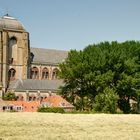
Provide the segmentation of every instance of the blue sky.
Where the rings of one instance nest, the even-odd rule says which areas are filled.
[[[15,17],[21,21],[27,30],[30,34],[30,41],[32,47],[45,48],[60,49],[65,50],[76,49],[81,50],[89,44],[97,43],[103,41],[112,41],[116,40],[120,42],[127,40],[140,40],[140,0],[0,0],[0,16],[3,16],[8,9],[9,14]]]

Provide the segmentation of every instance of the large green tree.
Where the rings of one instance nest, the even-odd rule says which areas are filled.
[[[119,96],[118,101],[118,107],[126,113],[130,113],[130,107],[129,100],[131,99],[135,100],[139,102],[140,68],[140,43],[133,41],[127,41],[123,43],[114,42],[108,43],[110,42],[104,42],[97,44],[87,46],[83,51],[79,51],[73,50],[69,52],[68,57],[64,63],[60,64],[60,77],[64,79],[65,84],[62,88],[62,92],[63,96],[67,97],[75,106],[76,104],[77,109],[83,110],[88,108],[89,110],[93,109],[93,105],[95,101],[95,97],[102,93],[102,94],[106,94],[105,89],[108,88],[114,91]]]

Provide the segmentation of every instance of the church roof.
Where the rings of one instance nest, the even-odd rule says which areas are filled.
[[[0,29],[4,29],[15,30],[25,31],[24,27],[23,26],[20,22],[21,21],[19,21],[15,18],[7,14],[1,18],[0,19]]]
[[[10,83],[9,88],[10,90],[19,91],[24,91],[28,90],[39,91],[37,90],[44,91],[57,91],[61,85],[62,87],[63,83],[64,85],[63,80],[43,80],[27,79],[23,80],[19,79],[17,80],[15,80]]]
[[[63,62],[67,57],[68,56],[68,52],[67,51],[59,50],[48,49],[40,48],[31,48],[31,52],[33,55],[33,59],[32,63],[52,64],[56,64],[56,65]]]

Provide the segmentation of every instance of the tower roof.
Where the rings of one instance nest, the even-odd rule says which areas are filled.
[[[11,16],[8,14],[4,15],[4,16],[0,18],[0,29],[4,29],[15,30],[21,30],[25,31],[25,30],[24,26],[19,22],[21,21],[19,21],[15,18]]]

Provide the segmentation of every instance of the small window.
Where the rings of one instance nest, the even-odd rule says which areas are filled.
[[[6,110],[6,108],[7,107],[3,106],[3,110]]]
[[[23,110],[22,109],[22,107],[20,106],[18,106],[16,107],[17,111]]]
[[[30,95],[29,100],[30,101],[32,101],[32,97]]]
[[[17,97],[16,95],[16,100],[21,101],[25,100],[24,99],[24,98],[20,93]]]
[[[37,100],[36,99],[36,97],[33,97],[33,101]]]
[[[65,103],[63,102],[62,101],[61,106],[65,106]]]

